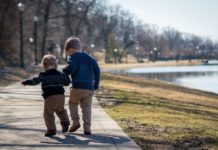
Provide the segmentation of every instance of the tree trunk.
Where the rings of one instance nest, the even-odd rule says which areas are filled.
[[[41,49],[41,58],[43,58],[45,52],[46,44],[47,35],[48,29],[48,24],[50,9],[52,1],[48,1],[46,5],[44,17],[44,21],[43,32],[42,42]]]

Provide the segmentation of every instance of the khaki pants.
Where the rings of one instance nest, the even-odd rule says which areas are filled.
[[[91,123],[91,111],[92,99],[94,92],[95,91],[80,89],[76,89],[72,88],[70,94],[69,104],[69,108],[72,120],[73,120],[73,125],[78,125],[80,124],[79,121],[80,118],[78,112],[78,106],[80,103],[81,110],[82,108],[82,112],[83,126],[85,131],[90,131]]]
[[[49,96],[49,97],[45,99],[44,104],[44,118],[46,126],[48,131],[50,130],[54,130],[56,131],[55,119],[54,112],[56,113],[60,120],[62,126],[66,126],[70,124],[69,118],[68,117],[67,112],[64,108],[65,100],[65,96],[63,95],[52,95],[54,96]]]

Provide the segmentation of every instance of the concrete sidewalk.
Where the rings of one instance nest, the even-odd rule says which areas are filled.
[[[43,116],[43,100],[41,96],[41,91],[40,86],[31,86],[25,87],[17,83],[16,84],[9,86],[5,88],[0,91],[0,149],[13,150],[48,149],[55,150],[68,149],[79,150],[84,149],[93,150],[97,149],[104,150],[138,150],[140,149],[122,130],[103,110],[99,105],[95,98],[93,102],[92,129],[93,135],[89,135],[85,136],[81,127],[76,133],[70,133],[62,134],[59,120],[56,116],[56,120],[58,132],[56,136],[50,138],[44,137],[44,133],[46,130],[44,123]],[[66,105],[67,103],[69,94],[69,87],[66,90]],[[66,107],[68,109],[67,104]]]

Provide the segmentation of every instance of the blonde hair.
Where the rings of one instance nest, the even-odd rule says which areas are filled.
[[[44,69],[48,69],[49,67],[53,67],[57,68],[58,64],[58,62],[57,58],[53,55],[45,55],[42,59],[41,63],[44,68]]]

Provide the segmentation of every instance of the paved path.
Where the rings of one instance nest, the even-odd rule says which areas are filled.
[[[61,127],[58,119],[56,119],[57,123],[58,132],[56,136],[49,138],[44,136],[45,129],[44,121],[42,117],[43,109],[43,99],[42,101],[40,86],[34,86],[24,87],[17,83],[0,90],[0,149],[13,150],[25,150],[40,149],[47,150],[45,149],[58,150],[79,150],[83,149],[92,150],[98,149],[103,150],[141,150],[122,130],[102,109],[99,105],[96,99],[94,99],[93,106],[92,127],[92,131],[93,135],[89,135],[85,136],[82,129],[73,134],[71,133],[62,134],[60,131]],[[66,91],[67,100],[69,95],[69,88],[67,88]],[[65,108],[68,108],[67,104]]]

